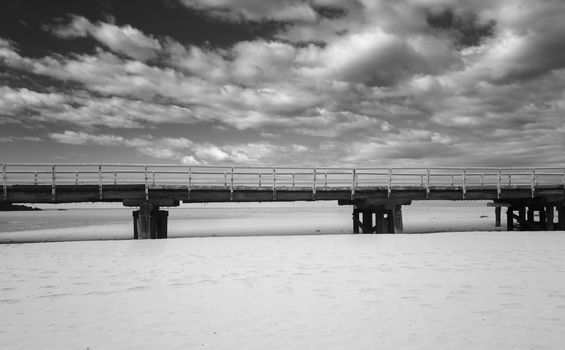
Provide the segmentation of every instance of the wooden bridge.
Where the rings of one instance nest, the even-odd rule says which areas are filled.
[[[402,205],[408,205],[414,200],[492,200],[496,215],[496,224],[500,225],[501,206],[507,207],[507,229],[536,230],[565,229],[565,168],[438,168],[319,168],[297,167],[239,167],[129,164],[42,164],[2,163],[2,191],[0,201],[14,203],[122,202],[125,206],[140,207],[134,213],[134,238],[163,238],[167,236],[167,212],[159,208],[177,206],[182,202],[251,202],[336,200],[340,205],[353,205],[353,232],[402,233]]]

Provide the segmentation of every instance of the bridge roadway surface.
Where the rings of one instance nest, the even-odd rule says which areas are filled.
[[[388,232],[401,230],[401,218],[392,218],[400,214],[399,207],[410,203],[414,200],[493,200],[496,206],[506,206],[519,208],[552,207],[550,217],[553,221],[553,207],[558,208],[560,226],[563,222],[565,201],[565,168],[477,168],[326,168],[288,167],[241,167],[131,164],[30,164],[2,163],[2,201],[12,203],[122,202],[127,206],[139,206],[142,211],[158,211],[158,207],[177,206],[181,202],[248,202],[337,200],[341,204],[354,206],[354,232],[361,227],[363,231]],[[525,214],[516,216],[522,227],[526,226]],[[387,226],[387,216],[391,229],[380,228],[381,220]],[[355,216],[363,213],[366,223]],[[399,220],[400,229],[391,222]],[[501,209],[497,209],[498,222]]]

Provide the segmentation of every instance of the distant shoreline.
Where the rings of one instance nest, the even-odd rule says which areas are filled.
[[[42,209],[35,207],[28,206],[24,205],[18,205],[10,203],[0,203],[0,211],[42,211]]]

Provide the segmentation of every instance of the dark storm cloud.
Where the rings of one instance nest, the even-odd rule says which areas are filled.
[[[476,46],[480,44],[486,39],[493,36],[495,32],[496,22],[493,20],[489,20],[482,24],[477,15],[473,13],[466,12],[462,13],[457,13],[451,8],[446,8],[438,11],[426,10],[426,21],[431,28],[442,31],[453,38],[453,40],[458,47],[463,47]]]

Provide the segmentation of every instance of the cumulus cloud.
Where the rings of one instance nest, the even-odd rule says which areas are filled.
[[[54,133],[50,134],[50,138],[60,143],[66,144],[79,145],[83,145],[90,144],[108,146],[116,146],[123,145],[125,141],[123,137],[119,136],[111,135],[94,135],[83,132],[68,131],[68,130],[62,133]]]
[[[71,95],[58,93],[41,93],[26,88],[14,89],[7,87],[0,87],[0,114],[5,116],[4,122],[10,121],[15,122],[24,119],[46,122],[64,122],[83,126],[104,126],[114,128],[140,128],[165,123],[195,123],[199,120],[193,116],[192,111],[188,108],[171,104],[163,104],[140,100],[133,100],[116,97],[94,97],[87,93]]]
[[[374,162],[403,165],[433,162],[455,165],[459,162],[493,163],[496,157],[525,165],[539,161],[534,155],[543,151],[547,159],[560,160],[558,146],[563,147],[565,96],[565,59],[561,45],[565,37],[564,8],[560,1],[501,0],[496,2],[447,0],[389,1],[347,1],[327,0],[293,1],[215,0],[211,1],[185,0],[183,5],[231,25],[280,22],[272,36],[242,40],[223,47],[182,42],[146,33],[128,25],[119,26],[111,22],[92,22],[82,16],[71,17],[69,22],[50,28],[59,38],[92,37],[101,46],[94,52],[27,57],[19,52],[17,43],[0,38],[0,63],[8,69],[61,82],[69,82],[81,88],[62,90],[53,87],[35,91],[29,87],[0,87],[0,110],[4,122],[27,118],[49,126],[55,140],[69,143],[72,137],[86,145],[107,142],[109,147],[130,147],[145,155],[190,163],[293,163],[289,155],[298,150],[303,162],[335,165]],[[163,126],[183,130],[186,139],[151,138],[156,147],[149,147],[148,138],[129,139],[123,136],[124,129],[142,128],[163,136]],[[93,139],[86,135],[54,132],[63,123],[64,127],[86,126],[111,138]]]
[[[66,96],[59,93],[45,93],[33,91],[26,88],[13,89],[7,86],[0,86],[0,114],[6,116],[11,116],[14,112],[24,110],[33,110],[37,112],[42,111],[49,111],[57,108],[67,100]]]
[[[245,20],[258,21],[266,20],[289,21],[313,21],[317,19],[317,14],[310,4],[302,1],[274,1],[252,0],[180,0],[184,5],[190,8],[209,11],[209,14],[215,16],[235,21]]]
[[[451,64],[457,61],[457,57],[442,41],[429,37],[416,37],[408,41],[387,33],[378,27],[368,31],[344,37],[333,43],[321,51],[320,57],[330,69],[326,72],[334,75],[338,78],[348,82],[363,83],[373,86],[390,86],[417,74],[429,74],[436,73],[449,68]]]
[[[130,25],[120,27],[112,23],[99,22],[93,23],[81,16],[72,16],[69,24],[53,26],[51,29],[56,35],[62,38],[73,38],[90,36],[113,51],[130,57],[144,61],[156,58],[162,48],[161,43],[155,38],[140,31]]]
[[[268,143],[241,143],[220,145],[211,143],[196,143],[189,139],[181,137],[174,138],[168,137],[155,138],[149,137],[126,138],[121,136],[110,134],[95,134],[78,131],[67,130],[61,133],[50,133],[49,138],[54,141],[63,144],[80,145],[117,146],[133,148],[140,153],[159,160],[175,160],[190,165],[216,164],[220,163],[225,164],[231,163],[236,164],[266,164],[277,153],[285,153],[300,154],[308,151],[307,147],[298,144],[286,145],[276,145]],[[286,162],[291,162],[293,157],[289,157]]]
[[[58,120],[81,125],[94,126],[105,126],[113,128],[140,128],[155,125],[162,123],[195,123],[197,120],[189,108],[167,104],[152,103],[147,101],[133,100],[115,97],[106,98],[102,98],[84,97],[86,98],[75,98],[73,104],[66,104],[62,110],[56,112],[46,113],[42,116],[36,118],[48,121]]]

